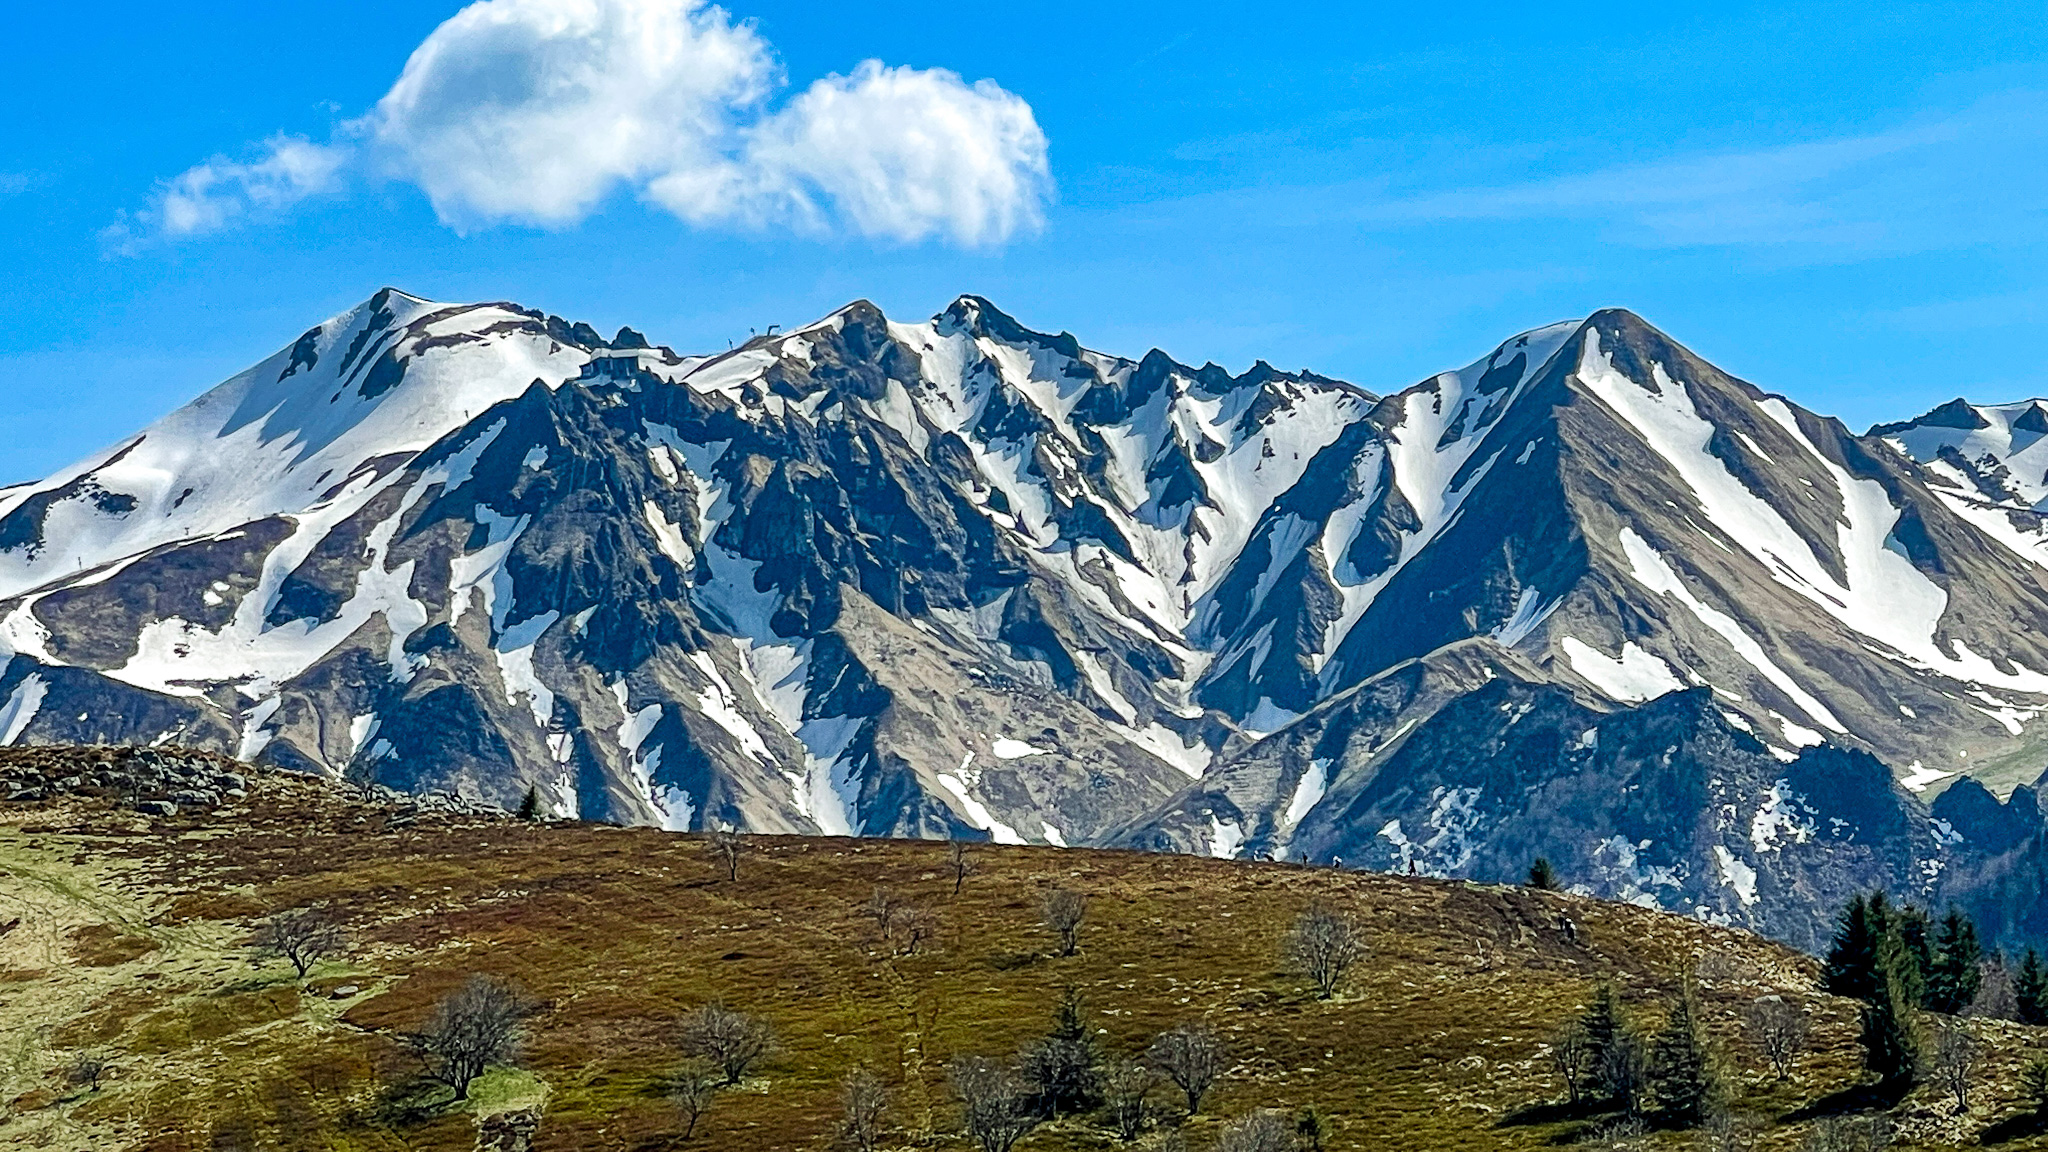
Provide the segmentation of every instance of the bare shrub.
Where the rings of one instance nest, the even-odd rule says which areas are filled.
[[[1148,1049],[1147,1061],[1180,1090],[1186,1098],[1188,1115],[1192,1117],[1199,1112],[1201,1102],[1223,1070],[1225,1057],[1222,1041],[1215,1031],[1205,1023],[1189,1022],[1177,1026],[1160,1035]]]
[[[331,912],[324,908],[308,907],[277,912],[260,923],[250,943],[261,954],[283,958],[292,964],[299,979],[303,980],[312,966],[320,959],[340,954],[346,947],[345,935]]]
[[[1744,1010],[1745,1025],[1752,1040],[1774,1069],[1780,1081],[1790,1080],[1792,1065],[1804,1049],[1810,1030],[1810,1021],[1804,1007],[1777,994],[1756,999]]]
[[[745,841],[738,832],[729,827],[721,825],[707,828],[704,835],[704,851],[715,863],[725,871],[729,881],[736,882],[740,859],[745,850]]]
[[[1126,1142],[1134,1140],[1141,1134],[1147,1119],[1147,1102],[1151,1093],[1162,1081],[1157,1070],[1139,1061],[1120,1060],[1110,1066],[1101,1079],[1102,1095],[1107,1119],[1111,1128]]]
[[[900,904],[890,910],[890,927],[884,935],[893,942],[895,951],[903,955],[915,955],[934,940],[938,932],[938,915],[929,907],[917,904]]]
[[[722,1002],[714,1000],[684,1017],[679,1028],[678,1045],[685,1054],[707,1060],[722,1073],[726,1086],[739,1085],[750,1067],[774,1048],[773,1029],[762,1018],[726,1008]]]
[[[873,1073],[861,1067],[842,1079],[840,1096],[841,1110],[839,1133],[842,1146],[857,1152],[875,1152],[880,1143],[884,1119],[890,1099],[888,1091]]]
[[[1261,1110],[1250,1114],[1227,1126],[1221,1133],[1215,1146],[1217,1152],[1295,1152],[1294,1128],[1280,1112],[1269,1110]]]
[[[957,839],[950,842],[948,858],[949,866],[953,874],[953,895],[958,896],[961,892],[966,878],[978,870],[978,862],[971,857],[967,842]]]
[[[1883,1152],[1893,1146],[1894,1136],[1889,1118],[1882,1115],[1854,1118],[1830,1117],[1822,1119],[1810,1131],[1802,1147],[1803,1152]]]
[[[687,1066],[671,1087],[667,1099],[685,1121],[684,1140],[690,1139],[703,1116],[710,1110],[718,1086],[716,1074],[706,1066],[694,1062]]]
[[[955,1059],[948,1067],[948,1080],[963,1109],[963,1131],[982,1152],[1007,1152],[1040,1121],[1032,1106],[1030,1087],[1008,1066],[983,1056],[968,1056]]]
[[[1314,903],[1301,913],[1288,936],[1286,950],[1289,962],[1312,981],[1322,999],[1331,999],[1344,974],[1365,952],[1364,938],[1354,919],[1319,903]]]
[[[1767,1122],[1751,1116],[1738,1116],[1725,1111],[1717,1111],[1710,1114],[1701,1129],[1699,1145],[1703,1152],[1756,1152],[1761,1134],[1768,1126]]]
[[[892,926],[892,918],[897,905],[896,898],[887,890],[878,886],[873,889],[867,902],[862,906],[860,913],[863,917],[873,922],[882,939],[888,942]]]
[[[425,1067],[428,1077],[452,1087],[458,1099],[466,1098],[470,1084],[490,1066],[516,1063],[526,1021],[536,1010],[507,980],[478,973],[437,1003],[422,1029],[405,1037]]]
[[[1058,936],[1060,941],[1059,956],[1074,956],[1078,950],[1078,934],[1087,910],[1086,896],[1064,888],[1055,888],[1044,897],[1041,912],[1044,925]]]
[[[1977,991],[1963,1013],[1966,1017],[2008,1020],[2019,1020],[2021,1016],[2017,991],[2012,973],[2001,960],[1994,956],[1980,964],[1980,975]]]
[[[1612,1104],[1629,1119],[1642,1115],[1650,1079],[1650,1052],[1642,1037],[1633,1032],[1624,1030],[1617,1033],[1601,1052],[1596,1073]]]
[[[1953,1097],[1958,1112],[1967,1111],[1971,1082],[1980,1061],[1980,1044],[1967,1025],[1959,1022],[1943,1022],[1938,1028],[1931,1060],[1934,1079]]]
[[[1548,1055],[1552,1066],[1566,1085],[1568,1102],[1573,1105],[1579,1104],[1596,1056],[1591,1035],[1582,1021],[1572,1020],[1559,1029],[1551,1039]]]
[[[65,1071],[66,1079],[73,1085],[92,1092],[97,1092],[111,1065],[104,1055],[96,1052],[79,1053]]]

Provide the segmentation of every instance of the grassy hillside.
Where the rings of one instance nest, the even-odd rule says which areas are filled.
[[[831,1146],[840,1077],[864,1064],[892,1089],[890,1147],[964,1148],[943,1069],[959,1053],[1009,1054],[1048,1027],[1063,988],[1080,989],[1108,1050],[1136,1055],[1157,1032],[1185,1019],[1208,1020],[1230,1043],[1230,1069],[1186,1136],[1205,1152],[1224,1119],[1260,1107],[1317,1107],[1337,1121],[1331,1149],[1518,1149],[1572,1142],[1589,1124],[1535,1106],[1562,1096],[1543,1045],[1601,980],[1615,980],[1640,1024],[1654,1028],[1681,969],[1695,969],[1739,1111],[1767,1121],[1761,1148],[1800,1148],[1816,1125],[1797,1117],[1857,1079],[1854,1010],[1848,1002],[1812,995],[1813,961],[1757,938],[1642,909],[1526,890],[1171,856],[982,846],[957,898],[944,844],[754,837],[730,882],[694,838],[643,830],[431,816],[360,807],[311,782],[263,776],[233,809],[158,819],[85,797],[0,806],[0,925],[21,919],[0,937],[0,1146],[178,1151],[474,1149],[480,1112],[540,1105],[536,1150],[821,1149]],[[396,1033],[418,1026],[436,999],[476,971],[508,976],[539,1002],[522,1071],[494,1071],[460,1107],[425,1089]],[[689,1143],[664,1091],[682,1061],[674,1045],[676,1017],[714,997],[772,1020],[781,1045],[740,1087],[720,1093]],[[2012,1114],[2019,1063],[2042,1037],[2016,1025],[1986,1023],[1988,1078],[1963,1117],[1934,1086],[1921,1087],[1897,1109],[1903,1146],[1953,1146]],[[1371,952],[1330,1002],[1281,964],[1280,940],[1312,899],[1349,911],[1367,926]],[[326,901],[341,912],[354,945],[345,962],[320,963],[303,989],[288,963],[256,959],[245,945],[255,920],[275,910]],[[1739,1010],[1766,992],[1799,998],[1815,1012],[1814,1046],[1781,1087],[1740,1032]],[[877,886],[936,910],[937,943],[916,955],[893,955],[860,910]],[[1054,885],[1089,896],[1079,955],[1059,958],[1038,909]],[[1017,1146],[1035,1152],[1117,1146],[1093,1118],[1040,1127]],[[85,1052],[104,1053],[111,1068],[98,1090],[69,1084],[63,1073]],[[1644,1147],[1693,1147],[1694,1134],[1652,1133]],[[2027,1135],[2004,1147],[2048,1147]]]

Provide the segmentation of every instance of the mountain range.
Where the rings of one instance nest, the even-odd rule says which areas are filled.
[[[1545,855],[1569,885],[1815,945],[1843,897],[1868,887],[1969,907],[2002,940],[2048,931],[2037,781],[2048,762],[2048,404],[1948,405],[1862,434],[1718,370],[1631,313],[1617,309],[1515,335],[1471,365],[1389,393],[1260,362],[1246,372],[1097,353],[965,295],[930,320],[893,322],[868,302],[714,355],[690,355],[509,303],[440,305],[387,288],[138,434],[44,480],[0,490],[0,743],[178,743],[312,773],[516,806],[531,791],[552,815],[678,829],[932,837],[1173,850],[1503,881]]]

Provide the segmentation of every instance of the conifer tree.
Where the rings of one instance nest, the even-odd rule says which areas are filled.
[[[1981,983],[1982,950],[1974,924],[1960,910],[1951,908],[1942,920],[1935,942],[1933,961],[1928,974],[1925,1006],[1931,1010],[1951,1014],[1961,1013],[1973,1002]]]
[[[1707,1041],[1701,1024],[1697,992],[1689,976],[1683,980],[1665,1025],[1654,1040],[1651,1064],[1651,1084],[1657,1103],[1667,1123],[1677,1128],[1692,1128],[1703,1122],[1715,1101],[1717,1085]]]
[[[1532,863],[1527,876],[1527,887],[1540,890],[1554,890],[1558,888],[1557,876],[1551,863],[1546,857],[1539,857]]]
[[[530,822],[536,822],[541,818],[540,799],[536,785],[530,785],[521,802],[517,815],[522,820]]]
[[[2029,948],[2025,953],[2015,988],[2020,1018],[2025,1024],[2039,1025],[2048,1022],[2048,971],[2044,971],[2041,957],[2035,949]]]
[[[1898,950],[1894,972],[1900,982],[1900,991],[1907,1006],[1919,1006],[1925,1003],[1929,978],[1933,963],[1933,949],[1929,918],[1926,911],[1914,905],[1906,904],[1895,909],[1890,916],[1891,935],[1896,938]]]
[[[1840,915],[1823,970],[1822,989],[1828,993],[1864,1000],[1871,1000],[1876,992],[1880,950],[1885,933],[1882,897],[1880,893],[1868,899],[1861,894],[1853,895]]]
[[[1579,1023],[1583,1031],[1586,1049],[1586,1065],[1590,1071],[1594,1089],[1598,1095],[1611,1096],[1616,1087],[1606,1074],[1609,1053],[1626,1029],[1612,984],[1603,983],[1596,989],[1593,997],[1582,1012]]]
[[[1893,947],[1879,974],[1878,994],[1867,1003],[1861,1013],[1861,1035],[1866,1069],[1877,1075],[1883,1089],[1894,1090],[1911,1085],[1919,1064],[1919,1041],[1909,1015],[1910,1007],[1893,964],[1903,961],[1903,947]]]

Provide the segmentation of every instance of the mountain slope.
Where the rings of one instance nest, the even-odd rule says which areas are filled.
[[[624,823],[1263,852],[1497,878],[1544,850],[1591,892],[1642,898],[1808,941],[1839,892],[1880,881],[1929,893],[1994,854],[1927,811],[1924,789],[1971,774],[2003,796],[2040,772],[2037,719],[2048,702],[2048,576],[1986,519],[2015,509],[1965,498],[1936,424],[1863,437],[1724,373],[1620,310],[1516,335],[1476,363],[1386,396],[1318,375],[1108,356],[1026,328],[975,296],[922,323],[894,323],[866,302],[716,356],[689,356],[508,304],[441,306],[386,290],[120,446],[0,498],[0,743],[179,740],[286,767],[516,805],[531,788],[550,811]],[[1793,803],[1849,823],[1859,851],[1793,850],[1742,830]],[[1606,787],[1652,799],[1579,804]]]
[[[1184,1132],[1191,1146],[1212,1147],[1225,1123],[1257,1108],[1316,1108],[1337,1124],[1329,1148],[1540,1149],[1572,1141],[1604,1119],[1537,1106],[1563,1097],[1544,1047],[1605,980],[1640,1028],[1654,1029],[1684,972],[1697,977],[1706,1025],[1729,1069],[1731,1103],[1743,1113],[1782,1117],[1860,1079],[1853,1003],[1815,994],[1816,962],[1755,936],[1568,894],[1157,855],[981,846],[957,895],[939,845],[799,837],[755,837],[730,882],[695,840],[638,830],[441,815],[351,802],[309,781],[250,771],[247,794],[222,810],[155,820],[75,797],[0,806],[0,902],[25,922],[0,938],[0,1028],[26,1042],[0,1071],[12,1143],[59,1148],[476,1149],[480,1117],[544,1099],[533,1149],[824,1146],[837,1126],[841,1076],[865,1066],[889,1088],[888,1139],[907,1146],[962,1144],[945,1068],[957,1056],[1008,1057],[1050,1028],[1062,989],[1078,990],[1104,1058],[1139,1055],[1156,1034],[1189,1019],[1209,1023],[1228,1046],[1220,1079]],[[435,1001],[478,971],[509,979],[536,1002],[521,1069],[493,1071],[462,1106],[422,1084],[401,1035],[422,1025]],[[669,1092],[678,1068],[674,1021],[713,998],[769,1021],[779,1042],[736,1089],[719,1092],[688,1143]],[[1903,1147],[1954,1144],[2015,1111],[2009,1095],[2038,1031],[1984,1020],[1983,1084],[1960,1117],[1931,1082],[1898,1109]],[[1313,902],[1356,917],[1368,952],[1327,1002],[1278,959],[1289,924]],[[351,945],[298,980],[288,964],[247,948],[252,927],[271,912],[313,905],[341,916]],[[1742,1029],[1739,1012],[1762,995],[1778,995],[1812,1014],[1813,1036],[1788,1085],[1773,1077]],[[1078,955],[1062,957],[1036,915],[1040,896],[1057,886],[1089,897]],[[878,889],[930,913],[935,928],[916,950],[882,937],[864,911]],[[1055,1152],[1106,1147],[1111,1135],[1093,1112],[1042,1125],[1019,1146]],[[110,1061],[98,1092],[64,1086],[63,1069],[88,1050]],[[90,774],[99,755],[38,750],[44,772]],[[1154,1091],[1155,1126],[1176,1126],[1181,1113],[1172,1090]],[[1820,1124],[1795,1117],[1768,1135],[1793,1146]]]

